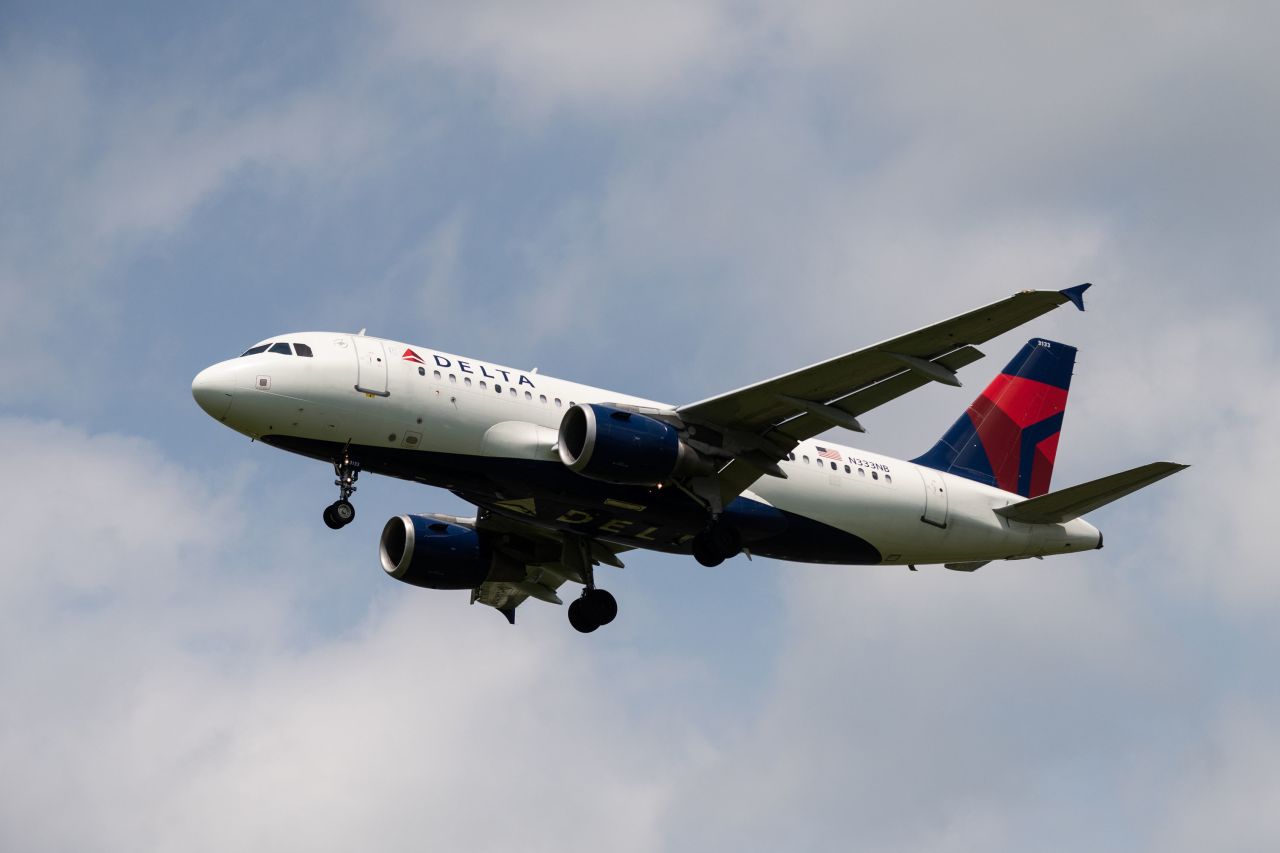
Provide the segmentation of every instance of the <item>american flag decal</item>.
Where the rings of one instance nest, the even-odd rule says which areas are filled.
[[[839,461],[842,459],[841,454],[837,451],[818,446],[817,447],[818,455],[822,458]]]

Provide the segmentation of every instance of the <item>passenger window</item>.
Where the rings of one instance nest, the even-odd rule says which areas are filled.
[[[295,351],[298,356],[305,357],[313,357],[313,353],[312,349],[309,345],[295,342],[293,345]]]
[[[847,474],[851,473],[851,469],[849,465],[844,465],[844,472]]]
[[[290,355],[292,354],[289,344],[284,342],[274,344],[270,347],[269,352]]]
[[[456,384],[456,375],[451,373],[448,377],[450,383],[452,384]]]
[[[892,480],[890,475],[886,473],[884,479],[886,484],[891,484]]]
[[[558,408],[562,406],[562,404],[561,399],[557,397],[554,401],[556,407]]]
[[[467,387],[471,387],[472,384],[472,380],[468,377],[464,377],[464,385]]]
[[[531,392],[527,391],[525,393],[525,397],[526,401],[530,401],[532,400],[532,396]]]
[[[433,370],[433,378],[437,380],[441,380],[441,374],[439,370],[435,370],[434,372]]]
[[[879,478],[878,472],[874,471],[872,471],[872,476],[873,480],[878,480]]]
[[[487,382],[483,380],[482,379],[479,383],[479,385],[480,389],[485,390],[487,390]]]
[[[509,390],[509,395],[513,397],[517,397],[517,390],[512,386]],[[526,391],[526,397],[531,396]]]
[[[241,357],[262,353],[267,350],[270,345],[269,343],[255,346],[242,353]]]
[[[500,385],[495,383],[494,389],[496,393],[500,394],[502,393],[502,389]]]
[[[420,376],[425,376],[425,368],[421,366],[418,367],[418,372]]]
[[[540,403],[545,404],[547,403],[547,399],[546,395],[540,393],[539,397]]]
[[[810,460],[808,456],[806,455],[802,457],[805,464],[808,464]]]
[[[837,470],[837,464],[833,461],[831,462],[830,463],[830,467],[833,471]]]
[[[865,470],[859,466],[858,471],[858,475],[861,477],[865,477]]]

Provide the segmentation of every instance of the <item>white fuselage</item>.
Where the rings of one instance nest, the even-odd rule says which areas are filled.
[[[224,361],[201,372],[192,387],[198,401],[209,414],[250,437],[289,436],[316,442],[480,459],[535,461],[561,465],[556,450],[559,426],[567,409],[575,403],[612,403],[671,412],[669,405],[404,343],[350,334],[310,332],[272,338],[310,347],[311,357],[265,352]],[[1063,524],[1023,524],[1007,520],[992,511],[1023,500],[1021,496],[915,464],[823,440],[802,441],[780,466],[788,477],[761,476],[743,496],[867,540],[888,564],[967,563],[1089,550],[1100,546],[1100,531],[1080,518]],[[597,535],[644,547],[644,537],[621,521],[611,527],[596,514]],[[595,510],[561,521],[570,526]]]

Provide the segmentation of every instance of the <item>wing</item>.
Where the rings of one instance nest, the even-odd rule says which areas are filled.
[[[976,346],[1069,302],[1083,310],[1083,294],[1090,283],[1059,291],[1027,291],[916,331],[756,384],[676,409],[680,420],[712,429],[723,455],[733,458],[717,475],[721,500],[728,501],[762,475],[784,476],[776,463],[800,442],[836,426],[863,432],[857,416],[933,381],[959,386],[956,371],[982,357]]]
[[[469,527],[490,535],[493,546],[492,566],[485,582],[472,591],[472,603],[480,603],[496,608],[514,625],[515,609],[530,598],[558,605],[564,604],[556,591],[567,581],[584,583],[596,564],[606,564],[622,569],[624,565],[616,554],[629,549],[624,546],[552,530],[483,509],[474,519],[431,513],[433,519]]]

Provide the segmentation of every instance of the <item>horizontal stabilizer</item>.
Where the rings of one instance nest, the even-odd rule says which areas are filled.
[[[1013,521],[1035,524],[1064,523],[1099,508],[1182,470],[1190,466],[1171,462],[1157,462],[1061,490],[995,510],[997,514]]]

